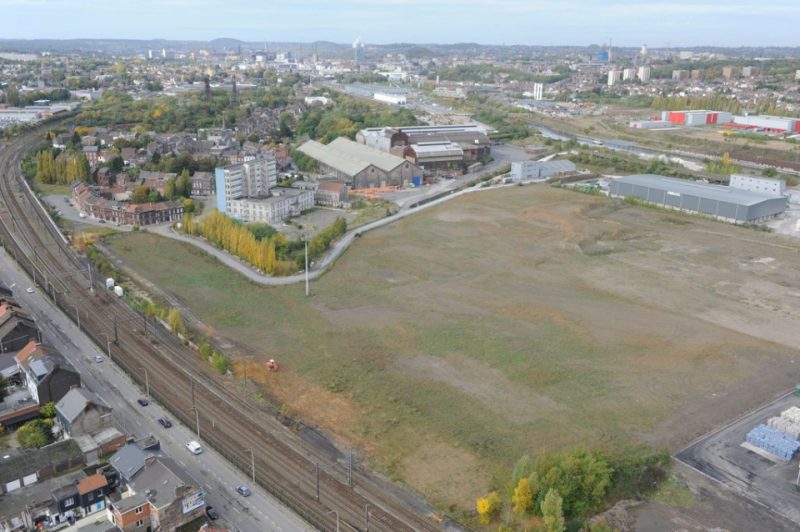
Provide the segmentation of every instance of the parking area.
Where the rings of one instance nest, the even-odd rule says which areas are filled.
[[[697,442],[676,455],[677,459],[755,502],[800,525],[800,488],[797,483],[800,463],[797,457],[788,463],[774,462],[741,446],[747,433],[756,426],[766,422],[770,417],[778,416],[785,410],[793,406],[800,407],[800,397],[791,394],[779,398],[770,404],[750,413]]]
[[[116,230],[128,231],[133,228],[129,226],[119,226],[86,216],[82,218],[78,209],[70,197],[61,195],[50,195],[44,197],[43,201],[57,211],[61,217],[73,223],[75,229],[80,230],[82,226],[112,228]]]

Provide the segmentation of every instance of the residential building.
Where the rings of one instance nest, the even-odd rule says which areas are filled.
[[[536,100],[543,100],[543,96],[544,84],[542,83],[534,83],[533,86],[533,99]]]
[[[18,352],[15,357],[25,381],[26,386],[31,396],[38,404],[43,405],[49,402],[58,402],[74,387],[80,386],[81,380],[80,375],[64,356],[57,352],[54,348],[38,343],[34,340],[30,340],[28,344]]]
[[[729,66],[723,68],[722,73],[724,79],[729,80],[733,79],[737,76],[738,72],[736,68],[737,67]]]
[[[270,188],[275,187],[277,183],[277,167],[274,153],[267,153],[253,159],[236,164],[215,168],[215,185],[217,197],[217,209],[221,212],[229,212],[229,202],[245,198],[267,198],[270,194]]]
[[[512,162],[511,167],[511,179],[516,182],[520,181],[539,180],[543,180],[553,176],[561,174],[574,173],[577,167],[570,161],[565,159],[563,160],[553,160],[544,162],[528,160],[524,161]]]
[[[314,208],[314,191],[288,187],[275,187],[271,189],[271,196],[266,198],[245,198],[227,201],[227,214],[232,217],[245,222],[263,222],[271,224],[279,223],[288,218],[299,215],[304,211]]]
[[[317,188],[314,195],[314,202],[318,205],[333,207],[340,207],[348,201],[348,189],[345,184],[337,182],[321,182]]]
[[[672,80],[677,81],[681,81],[689,79],[691,73],[687,70],[673,70],[672,73]]]
[[[56,418],[63,431],[70,437],[94,433],[113,425],[110,415],[113,409],[94,393],[82,387],[76,387],[69,390],[56,404]]]
[[[622,75],[622,71],[616,70],[610,70],[608,73],[607,85],[610,87],[616,85],[621,81]]]
[[[81,182],[73,184],[72,195],[76,206],[88,216],[118,225],[132,225],[143,226],[161,223],[168,223],[181,220],[184,212],[184,206],[182,201],[169,201],[135,204],[120,200],[107,198],[101,195],[98,189]]]
[[[640,66],[637,73],[637,77],[641,82],[646,83],[650,81],[651,77],[651,66]]]
[[[215,193],[215,176],[210,172],[197,171],[192,175],[191,180],[192,191],[191,196],[209,196]]]
[[[750,223],[759,222],[780,214],[785,211],[788,201],[787,197],[759,192],[747,191],[727,186],[709,184],[651,174],[644,175],[632,175],[612,180],[610,184],[610,196],[615,197],[633,197],[663,207],[711,216],[722,220],[737,223]]]
[[[4,493],[0,507],[0,532],[10,532],[54,529],[66,524],[77,516],[76,509],[79,502],[79,495],[74,487],[85,475],[81,469],[50,478],[43,478],[31,484],[26,485],[23,489],[18,489]],[[67,500],[72,497],[72,501]]]
[[[144,468],[146,457],[145,453],[136,445],[131,443],[124,446],[117,451],[109,460],[109,464],[119,476],[121,482],[130,482],[136,474]]]
[[[298,148],[301,152],[315,160],[319,165],[323,172],[333,175],[338,180],[356,189],[392,186],[402,186],[408,184],[413,176],[421,174],[421,170],[411,162],[401,157],[396,156],[364,144],[354,142],[344,137],[340,137],[327,145],[311,140],[306,142]]]
[[[81,512],[84,517],[96,512],[106,509],[105,497],[109,492],[108,480],[103,474],[96,473],[80,480],[76,486],[78,495]]]
[[[28,344],[31,340],[40,338],[39,331],[33,319],[12,301],[5,301],[0,306],[0,352],[17,351],[21,349]]]
[[[109,511],[112,522],[125,532],[134,532],[150,530],[173,530],[200,517],[203,513],[205,502],[205,493],[172,459],[152,457],[146,458],[144,466],[131,479],[126,481],[121,499],[109,502]]]
[[[632,68],[627,68],[623,69],[623,81],[631,81],[635,79],[636,77],[636,69]]]
[[[692,69],[691,72],[690,76],[692,80],[702,80],[704,77],[704,70],[700,69]]]

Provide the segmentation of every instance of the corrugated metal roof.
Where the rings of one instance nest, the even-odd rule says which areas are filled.
[[[615,181],[681,194],[692,195],[703,198],[747,206],[755,205],[764,201],[781,197],[775,195],[759,192],[746,191],[722,185],[709,184],[653,174],[643,174],[641,175],[632,175],[619,178]]]
[[[386,172],[390,172],[406,161],[401,158],[365,145],[354,142],[341,136],[326,146],[311,139],[298,148],[303,153],[325,165],[351,176],[355,175],[372,165]]]

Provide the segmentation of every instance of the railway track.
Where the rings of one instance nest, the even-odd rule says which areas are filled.
[[[338,515],[340,529],[362,531],[434,531],[444,528],[434,521],[432,512],[420,501],[361,468],[354,467],[349,479],[347,467],[291,432],[274,417],[264,412],[224,385],[200,359],[198,355],[156,324],[133,310],[122,300],[95,283],[89,263],[73,251],[27,187],[18,164],[41,136],[43,129],[31,132],[0,149],[0,240],[6,250],[64,312],[131,377],[142,385],[148,380],[151,395],[186,425],[199,431],[199,437],[315,527],[321,530],[335,530]]]

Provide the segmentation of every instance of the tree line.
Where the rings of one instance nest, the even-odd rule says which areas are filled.
[[[668,96],[656,96],[651,103],[651,108],[661,110],[673,111],[686,110],[704,110],[725,111],[737,114],[742,113],[742,106],[740,102],[733,97],[716,93],[708,96],[688,96],[684,97]]]
[[[91,169],[87,158],[83,153],[71,154],[61,153],[57,150],[51,149],[46,149],[38,152],[35,156],[36,173],[35,174],[37,180],[42,183],[49,184],[70,184],[76,180],[87,181],[91,178]]]
[[[640,499],[654,492],[667,477],[671,459],[667,451],[653,453],[643,449],[627,449],[619,454],[610,454],[578,448],[558,454],[543,454],[534,459],[527,455],[520,458],[514,468],[507,488],[501,491],[495,490],[476,500],[476,511],[481,524],[499,521],[506,525],[521,525],[527,530],[541,530],[549,532],[562,532],[567,529],[578,530],[583,526],[587,518],[622,499]],[[602,523],[588,527],[589,531],[610,530]]]
[[[305,242],[301,239],[290,240],[264,223],[242,224],[215,209],[211,212],[199,219],[188,213],[183,219],[182,230],[187,234],[204,237],[212,244],[238,257],[255,268],[271,275],[283,276],[304,268],[305,256]],[[309,240],[308,245],[308,256],[310,261],[316,260],[328,249],[333,242],[347,231],[346,221],[341,217],[337,217],[334,222]]]

